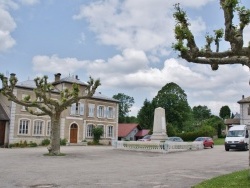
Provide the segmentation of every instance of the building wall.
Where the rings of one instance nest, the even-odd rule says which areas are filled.
[[[118,127],[118,108],[117,102],[106,100],[101,100],[91,98],[93,99],[83,99],[78,102],[83,103],[84,113],[82,114],[71,114],[71,106],[62,112],[61,117],[61,127],[60,133],[62,139],[66,138],[70,142],[70,128],[72,124],[76,124],[78,128],[77,137],[77,142],[80,142],[85,139],[91,141],[94,137],[86,137],[86,129],[89,124],[93,124],[94,126],[101,125],[104,127],[104,135],[101,139],[101,142],[105,144],[110,144],[113,138],[117,139]],[[22,141],[41,143],[43,139],[51,137],[47,134],[48,124],[50,121],[50,116],[35,116],[26,111],[22,105],[17,104],[13,102],[9,102],[6,97],[0,95],[0,101],[4,103],[6,107],[4,108],[9,109],[10,122],[7,129],[8,133],[5,139],[8,144],[15,143]],[[115,115],[114,118],[102,117],[97,117],[97,109],[100,105],[104,107],[113,107],[115,111],[114,112]],[[22,99],[26,95],[30,95],[32,100],[35,98],[34,93],[32,89],[22,88],[15,88],[15,94],[18,99]],[[29,128],[27,134],[20,134],[20,120],[28,120]],[[38,120],[43,122],[42,134],[38,135],[34,134],[34,122]],[[105,129],[109,126],[113,126],[113,134],[112,138],[106,136],[107,130]],[[94,104],[94,116],[92,117],[89,116],[89,109],[88,104]],[[57,99],[59,95],[53,94],[51,98]],[[85,90],[81,88],[81,93]],[[70,84],[65,87],[69,88]],[[37,110],[35,107],[33,110]]]
[[[240,106],[240,122],[241,124],[250,125],[250,115],[248,115],[248,110],[250,103],[241,103]]]

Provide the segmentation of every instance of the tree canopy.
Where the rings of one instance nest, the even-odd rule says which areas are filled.
[[[180,86],[175,83],[171,82],[162,87],[162,89],[158,91],[158,93],[152,102],[155,104],[155,107],[161,107],[165,109],[166,118],[167,122],[178,128],[180,130],[182,129],[185,121],[188,120],[191,110],[191,109],[188,104],[187,97],[187,96],[184,91]]]
[[[142,107],[139,111],[137,117],[138,122],[142,127],[146,129],[150,129],[153,130],[153,126],[154,116],[155,105],[150,102],[149,100],[145,99],[145,100]]]
[[[119,106],[119,123],[125,123],[126,121],[126,117],[130,111],[130,108],[133,106],[134,102],[134,98],[124,94],[125,93],[119,93],[115,95],[114,94],[113,98],[118,100],[120,101]]]
[[[207,108],[209,107],[205,106],[197,105],[199,106],[194,106],[192,109],[194,119],[198,121],[201,121],[207,119],[211,116],[211,110]]]
[[[231,112],[230,108],[228,107],[230,106],[225,105],[227,106],[222,106],[220,110],[219,115],[222,119],[230,118]]]

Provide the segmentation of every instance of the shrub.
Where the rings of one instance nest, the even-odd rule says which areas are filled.
[[[30,147],[37,147],[37,143],[30,141],[29,146]]]
[[[42,140],[42,141],[41,145],[44,146],[48,146],[50,144],[50,140],[49,139],[46,139]]]
[[[67,139],[65,137],[64,139],[60,139],[60,145],[65,146],[67,142]]]
[[[101,127],[95,127],[92,129],[93,137],[94,135],[93,141],[95,144],[99,144],[99,142],[100,138],[103,133],[103,128]]]

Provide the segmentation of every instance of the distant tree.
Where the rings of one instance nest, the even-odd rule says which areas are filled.
[[[148,100],[146,98],[145,100],[142,107],[139,111],[137,116],[138,122],[143,128],[153,130],[153,126],[154,116],[155,105]]]
[[[207,119],[211,116],[211,110],[207,108],[209,107],[205,106],[197,105],[199,106],[194,106],[192,109],[193,116],[195,120],[200,121]]]
[[[170,123],[180,131],[182,131],[183,125],[184,127],[184,122],[188,120],[190,113],[191,109],[189,105],[188,106],[187,96],[182,88],[175,83],[171,82],[162,87],[162,89],[158,91],[158,93],[154,99],[152,101],[155,105],[155,107],[161,107],[165,109],[166,119],[168,123]]]
[[[126,123],[126,117],[130,111],[130,108],[133,106],[134,102],[134,98],[124,94],[125,93],[119,93],[115,95],[114,94],[113,98],[118,100],[120,101],[119,106],[119,123]]]
[[[133,116],[126,116],[125,119],[126,119],[126,123],[138,123],[137,117]]]
[[[50,83],[48,83],[48,76],[41,77],[43,78],[38,77],[34,80],[36,87],[33,91],[35,98],[33,98],[29,95],[22,99],[18,99],[14,93],[14,89],[16,86],[18,80],[15,74],[11,74],[9,80],[2,74],[0,74],[0,78],[2,82],[2,86],[1,93],[5,96],[10,100],[20,105],[25,106],[25,108],[29,113],[33,115],[40,116],[48,115],[51,120],[51,144],[48,148],[50,155],[60,155],[60,120],[62,112],[69,106],[74,103],[77,103],[80,99],[84,99],[91,98],[95,92],[98,86],[102,85],[101,84],[99,79],[95,81],[91,76],[87,87],[87,95],[81,95],[79,87],[75,82],[72,86],[72,88],[68,88],[61,91],[58,99],[51,98],[53,92],[55,91],[53,85]],[[34,108],[37,108],[41,110],[41,112],[35,111]]]
[[[203,122],[203,125],[210,126],[214,128],[215,129],[218,136],[219,138],[222,134],[222,130],[225,126],[223,121],[220,117],[213,115],[211,115],[211,117],[207,119]]]
[[[222,106],[220,110],[219,115],[222,119],[230,118],[231,112],[230,108],[226,105],[227,106]]]

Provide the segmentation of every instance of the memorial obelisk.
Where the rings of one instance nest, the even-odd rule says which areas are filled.
[[[159,107],[155,109],[154,114],[154,120],[153,129],[153,133],[151,137],[151,141],[166,141],[167,137],[168,139],[166,128],[165,110],[165,109]]]

